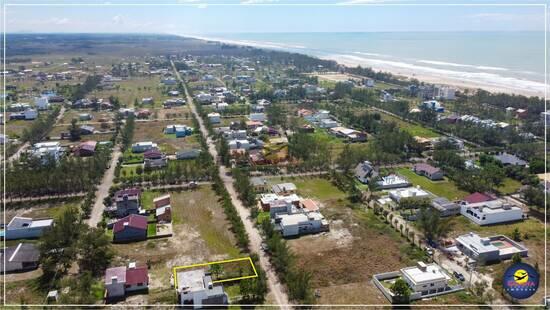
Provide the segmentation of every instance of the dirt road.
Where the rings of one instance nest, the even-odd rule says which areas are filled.
[[[250,210],[243,206],[239,199],[233,184],[233,178],[226,175],[226,167],[219,165],[219,174],[227,190],[231,197],[232,202],[236,208],[243,223],[250,240],[250,250],[259,254],[259,263],[266,273],[269,290],[273,295],[277,305],[284,309],[290,309],[288,298],[284,287],[279,281],[277,276],[270,263],[269,258],[261,249],[262,237],[252,221],[250,215]],[[201,117],[197,112],[193,102],[193,99],[185,87],[185,94],[190,108],[195,117],[197,118],[202,135],[207,138],[208,149],[214,160],[218,155],[214,143],[211,139]],[[178,79],[183,82],[172,61],[172,63],[175,73]]]
[[[92,227],[96,227],[101,220],[103,211],[105,207],[102,201],[109,195],[109,190],[113,183],[115,169],[118,162],[119,158],[122,154],[118,146],[115,146],[109,168],[105,173],[102,180],[100,185],[99,185],[95,195],[95,202],[89,219],[88,220],[88,225]]]

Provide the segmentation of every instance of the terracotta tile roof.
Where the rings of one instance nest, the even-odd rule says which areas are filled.
[[[133,214],[130,215],[125,217],[121,219],[114,223],[113,228],[113,232],[116,233],[121,231],[125,229],[125,227],[129,227],[146,230],[147,228],[147,217],[139,215]]]

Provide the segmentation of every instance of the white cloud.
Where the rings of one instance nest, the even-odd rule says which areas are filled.
[[[115,15],[112,19],[113,23],[119,25],[124,24],[126,19],[123,15]]]

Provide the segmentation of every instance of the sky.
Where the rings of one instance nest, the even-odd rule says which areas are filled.
[[[127,33],[166,33],[182,35],[201,35],[221,33],[272,32],[387,32],[410,31],[544,31],[544,9],[540,0],[527,1],[493,0],[484,1],[464,0],[460,1],[444,0],[437,1],[389,0],[238,0],[225,1],[219,0],[151,0],[147,2],[142,0],[80,1],[58,0],[4,0],[6,4],[6,26],[7,33],[20,32]],[[146,3],[157,3],[153,7]]]

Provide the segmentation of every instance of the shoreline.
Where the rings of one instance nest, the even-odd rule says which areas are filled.
[[[320,59],[336,61],[339,64],[348,67],[354,67],[358,66],[369,67],[376,71],[387,72],[399,77],[406,78],[412,78],[432,84],[451,86],[461,90],[469,89],[471,93],[477,89],[482,89],[494,93],[503,93],[513,95],[521,95],[529,97],[539,97],[544,99],[545,93],[544,91],[545,85],[542,83],[509,77],[505,77],[494,74],[480,72],[480,73],[453,71],[394,62],[342,54],[336,54],[324,56],[307,53],[307,49],[302,46],[293,46],[271,42],[260,42],[244,41],[216,38],[211,38],[195,35],[178,35],[178,36],[200,40],[255,48],[281,51],[293,53],[299,53]],[[505,81],[509,84],[514,84],[518,86],[512,88],[498,81]],[[536,83],[536,89],[532,84]]]

